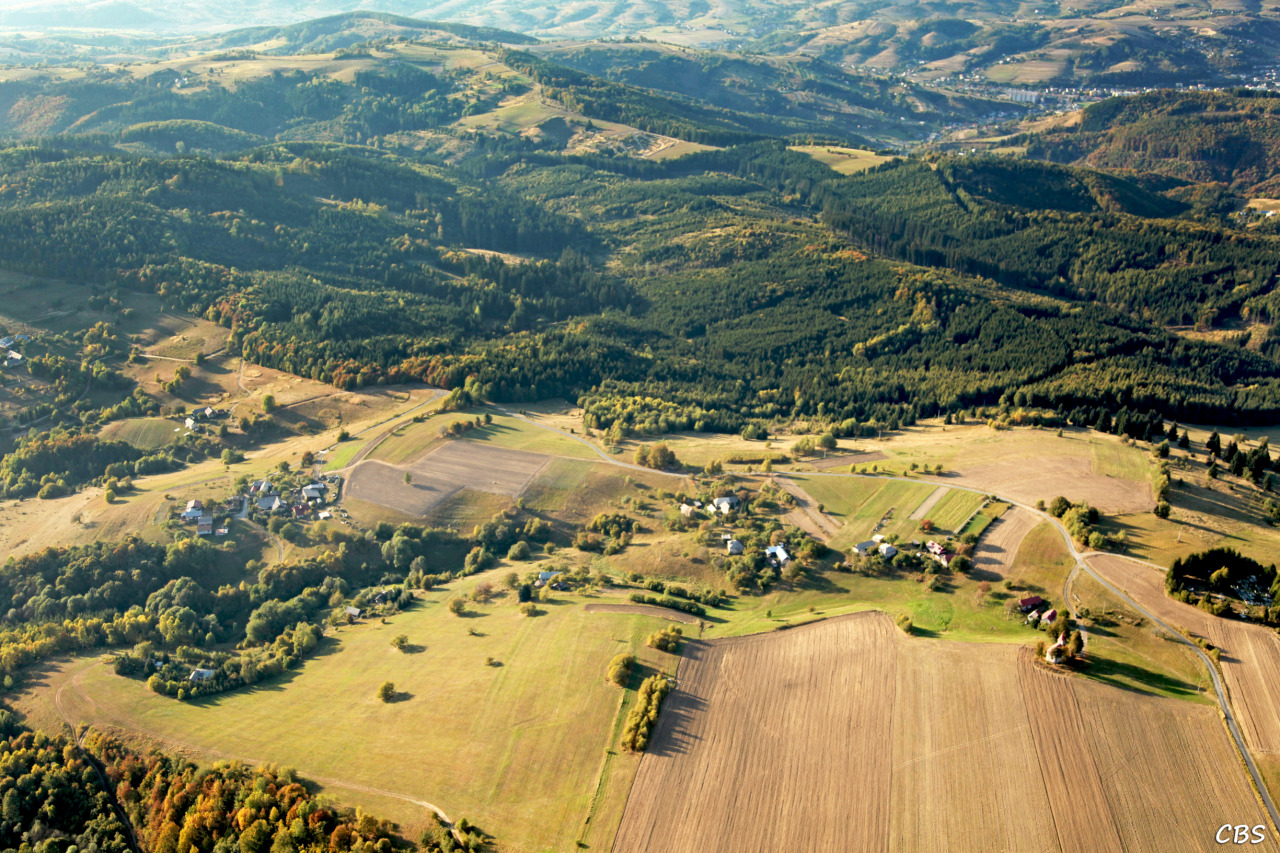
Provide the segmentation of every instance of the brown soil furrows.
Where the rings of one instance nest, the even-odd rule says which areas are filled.
[[[1263,753],[1280,752],[1280,640],[1273,631],[1262,626],[1215,617],[1198,608],[1172,599],[1165,591],[1163,571],[1153,566],[1116,556],[1099,554],[1088,556],[1089,565],[1103,577],[1149,611],[1175,628],[1181,628],[1207,640],[1220,649],[1220,666],[1231,704],[1249,748]]]
[[[1033,778],[1035,748],[1025,707],[1019,699],[1018,674],[1013,662],[1017,647],[960,643],[914,641],[902,643],[895,713],[891,849],[904,851],[1057,849],[1050,827],[1051,813],[1044,787]]]
[[[930,495],[910,514],[909,518],[913,520],[922,520],[926,518],[928,513],[950,490],[946,487],[940,486]]]
[[[1123,850],[1121,839],[1109,806],[1099,770],[1088,744],[1088,735],[1074,693],[1072,680],[1041,671],[1031,654],[1020,656],[1018,672],[1027,713],[1031,723],[1040,772],[1050,805],[1060,848],[1065,853],[1095,853]]]
[[[1073,501],[1086,500],[1101,511],[1110,514],[1152,510],[1154,504],[1149,485],[1095,473],[1090,458],[1043,457],[1035,459],[1009,459],[972,466],[957,462],[957,471],[944,477],[945,482],[979,489],[1030,505],[1041,499],[1048,501],[1056,495],[1062,495]]]
[[[890,743],[896,670],[896,629],[883,613],[863,613],[777,633],[722,641],[688,643],[679,672],[679,686],[668,698],[651,746],[640,766],[613,849],[617,851],[771,851],[888,850]]]
[[[1013,568],[1013,563],[1023,539],[1040,520],[1034,513],[1020,507],[1012,507],[990,525],[984,533],[974,553],[975,577],[980,580],[998,581],[1004,579]]]
[[[1071,682],[1087,740],[1080,748],[1091,749],[1111,813],[1126,850],[1210,851],[1222,849],[1213,836],[1223,823],[1255,825],[1268,823],[1246,775],[1240,771],[1240,760],[1214,709],[1185,702],[1122,693],[1096,683],[1074,678]],[[1275,839],[1270,838],[1260,849],[1276,850]]]
[[[1242,731],[1252,750],[1270,753],[1280,752],[1280,638],[1273,631],[1262,626],[1211,617],[1209,640],[1220,649],[1220,663],[1231,701]]]
[[[631,604],[608,604],[592,603],[585,606],[586,612],[597,613],[615,613],[648,615],[689,624],[698,624],[700,620],[695,615],[672,609],[658,606]]]
[[[517,497],[551,457],[532,453],[497,448],[466,442],[452,442],[404,467],[400,467],[374,460],[363,461],[351,472],[346,491],[351,497],[381,505],[414,516],[422,515],[463,488]],[[410,483],[404,482],[406,472],[410,477]]]

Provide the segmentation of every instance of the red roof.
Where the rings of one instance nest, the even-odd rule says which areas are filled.
[[[1019,603],[1021,607],[1026,608],[1033,607],[1045,602],[1040,596],[1031,596],[1026,598],[1021,599]]]

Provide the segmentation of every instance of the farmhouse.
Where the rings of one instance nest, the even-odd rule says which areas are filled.
[[[251,485],[250,489],[250,493],[267,495],[272,493],[274,491],[272,483],[268,480],[260,480]]]
[[[861,556],[866,556],[878,549],[878,543],[872,540],[868,540],[854,545],[854,550]]]
[[[787,553],[784,546],[780,544],[767,547],[765,550],[767,555],[780,566],[786,564],[791,558]]]
[[[5,366],[15,366],[21,363],[23,356],[18,352],[10,350],[5,362]]]
[[[561,574],[559,571],[543,571],[539,573],[537,580],[533,583],[535,587],[543,587],[554,578]]]
[[[303,487],[302,490],[303,497],[307,500],[322,500],[328,488],[322,484],[312,484]]]
[[[265,496],[258,499],[257,504],[260,509],[269,512],[273,512],[282,506],[282,502],[278,496]]]
[[[681,516],[685,518],[692,518],[697,509],[689,504],[682,504],[680,507]]]
[[[1022,612],[1026,613],[1031,610],[1036,608],[1045,603],[1044,599],[1037,595],[1024,598],[1019,601],[1019,606]]]
[[[739,555],[743,554],[745,549],[743,543],[736,539],[732,539],[727,542],[727,553],[730,555]]]
[[[213,518],[210,516],[203,516],[197,520],[197,535],[211,535],[213,531]]]
[[[344,609],[344,613],[348,618],[357,619],[361,617],[362,611],[358,608],[351,606],[349,606]]]
[[[0,339],[0,348],[7,349],[11,347],[15,344],[15,339],[12,337],[5,337]]]
[[[879,546],[879,552],[882,557],[886,559],[891,559],[898,553],[898,549],[891,544],[883,541]]]
[[[187,417],[184,422],[184,425],[187,430],[194,430],[197,424],[193,417]]]
[[[732,495],[723,497],[716,498],[712,503],[714,511],[721,513],[723,515],[727,515],[738,507],[739,502],[737,497]]]
[[[1040,621],[1043,623],[1052,623],[1056,618],[1058,614],[1057,609],[1051,609],[1040,615]]]
[[[1046,653],[1046,661],[1052,664],[1061,664],[1065,658],[1066,652],[1066,635],[1064,631],[1059,637],[1056,643],[1049,647]]]
[[[195,668],[191,673],[188,680],[192,682],[202,682],[207,681],[213,678],[215,674],[214,670],[209,669]]]

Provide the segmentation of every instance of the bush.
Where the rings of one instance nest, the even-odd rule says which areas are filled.
[[[532,602],[524,602],[519,609],[523,616],[530,617],[538,616],[540,612]]]
[[[1063,496],[1056,496],[1049,505],[1049,514],[1057,518],[1061,518],[1071,506],[1070,502]]]
[[[631,670],[635,663],[634,655],[622,653],[614,657],[609,666],[607,674],[608,680],[619,686],[625,686],[629,678]]]
[[[638,692],[636,704],[628,715],[622,737],[622,746],[630,751],[639,752],[644,751],[653,728],[656,724],[661,703],[672,687],[672,682],[664,677],[655,675],[645,679]]]
[[[449,611],[456,616],[463,616],[466,612],[466,603],[464,599],[460,598],[452,598],[449,604]]]
[[[391,641],[391,645],[399,651],[405,652],[409,645],[408,639],[406,635],[402,634],[397,636]]]
[[[655,632],[648,637],[647,646],[669,653],[677,653],[679,642],[682,638],[682,632],[680,628],[671,626],[665,629]]]
[[[903,613],[896,621],[897,627],[905,633],[909,635],[913,633],[913,621],[911,617]]]
[[[521,540],[511,546],[507,553],[507,560],[520,561],[527,560],[530,556],[530,547],[527,541]]]
[[[377,696],[383,703],[389,702],[395,697],[395,686],[393,682],[387,681],[382,684],[378,689]]]
[[[1171,505],[1166,501],[1159,501],[1156,506],[1154,512],[1156,516],[1162,519],[1165,519],[1169,518],[1171,511]]]

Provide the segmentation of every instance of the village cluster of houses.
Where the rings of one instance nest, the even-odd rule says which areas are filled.
[[[17,348],[21,343],[29,342],[31,337],[24,334],[13,336],[0,337],[0,353],[5,356],[3,366],[8,368],[20,366],[24,358]]]
[[[1058,611],[1054,608],[1044,599],[1036,594],[1019,600],[1019,609],[1026,617],[1026,625],[1038,625],[1051,624],[1057,617]]]
[[[330,483],[337,484],[341,482],[340,475],[332,475],[327,478],[321,478],[294,491],[290,494],[282,495],[280,490],[269,480],[259,480],[251,485],[249,498],[254,501],[258,510],[268,513],[291,514],[297,518],[308,518],[314,512],[318,520],[327,520],[332,518],[332,512],[324,508],[330,503],[329,495]]]

